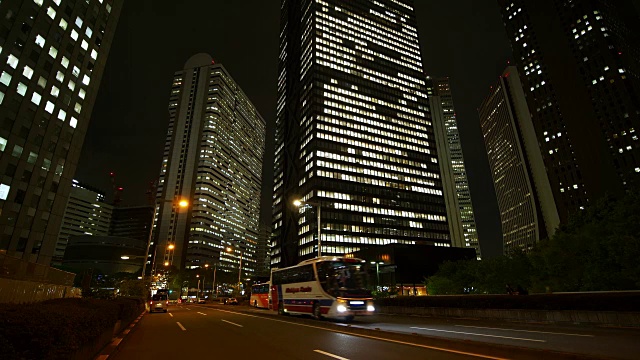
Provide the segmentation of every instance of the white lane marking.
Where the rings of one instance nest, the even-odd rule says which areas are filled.
[[[206,316],[207,314],[200,312],[196,312],[199,314]]]
[[[177,322],[177,325],[184,331],[186,331],[186,328],[179,322]]]
[[[112,341],[112,345],[117,346],[118,346],[123,339],[124,338],[117,338]]]
[[[170,317],[173,317],[173,314],[169,312]]]
[[[531,339],[523,338],[511,337],[495,335],[484,334],[474,333],[462,332],[447,330],[428,328],[415,327],[411,327],[409,328],[415,329],[431,331],[440,332],[452,333],[468,335],[479,336],[499,338],[527,341],[538,342],[547,342],[544,340]]]
[[[582,334],[564,333],[554,332],[536,331],[532,330],[510,329],[504,328],[482,327],[476,326],[454,325],[458,327],[475,328],[483,329],[502,330],[508,331],[525,332],[537,333],[552,334],[558,335],[577,336],[590,337],[594,337],[594,335]]]
[[[94,360],[104,360],[108,359],[109,355],[100,355]]]
[[[190,308],[186,308],[186,310],[192,310]]]
[[[346,358],[333,354],[323,351],[319,350],[315,350],[313,351],[330,357],[342,360],[348,360],[350,359]]]
[[[212,308],[210,309],[212,310],[250,317],[258,318],[264,320],[278,322],[298,326],[312,328],[335,333],[339,333],[352,336],[366,338],[411,346],[428,349],[476,357],[497,360],[509,360],[504,358],[467,352],[419,344],[396,340],[361,334],[357,334],[344,331],[330,329],[321,327],[275,319],[259,316]]]
[[[240,327],[242,327],[244,326],[236,323],[235,323],[222,319],[220,319],[224,322]]]

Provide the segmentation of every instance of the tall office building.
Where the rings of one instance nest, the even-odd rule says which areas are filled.
[[[259,233],[260,197],[265,138],[265,122],[247,97],[222,65],[214,63],[208,54],[198,54],[189,59],[182,70],[175,73],[169,102],[169,126],[157,192],[157,225],[154,238],[158,245],[155,252],[156,269],[165,263],[181,268],[195,268],[207,265],[217,265],[217,270],[237,272],[240,267],[245,275],[252,275],[256,267],[255,254]],[[183,199],[191,204],[185,209],[178,208],[176,202]]]
[[[452,246],[456,247],[475,248],[477,260],[481,260],[481,253],[470,192],[458,128],[458,124],[455,109],[453,103],[453,98],[448,78],[427,79],[430,105],[442,175]]]
[[[496,85],[478,109],[481,126],[498,203],[503,235],[503,249],[505,253],[520,250],[527,250],[538,241],[552,235],[560,221],[556,205],[537,140],[533,122],[526,101],[526,97],[515,66],[510,66],[504,72]]]
[[[123,0],[85,1],[51,0],[25,0],[21,1],[1,1],[0,6],[0,129],[0,250],[10,255],[43,264],[49,264],[55,252],[57,239],[80,153],[122,5]]]
[[[318,228],[317,213],[320,209],[321,254],[334,255],[354,252],[366,247],[394,243],[451,246],[433,129],[429,114],[425,80],[412,0],[353,0],[348,2],[335,0],[283,0],[281,8],[281,25],[274,172],[272,239],[272,266],[283,267],[318,255]],[[303,200],[306,204],[297,209],[293,200]]]
[[[499,0],[504,22],[524,89],[538,140],[561,220],[565,221],[570,213],[578,211],[606,193],[620,195],[627,189],[640,184],[640,142],[637,135],[640,130],[640,22],[632,2],[628,0],[558,1],[552,0]]]
[[[114,207],[109,232],[110,236],[124,237],[141,240],[148,241],[149,237],[153,212],[153,206],[128,206],[124,207]]]
[[[65,210],[54,253],[53,263],[58,265],[61,263],[71,236],[87,235],[102,236],[108,235],[114,209],[113,206],[105,202],[105,197],[103,192],[90,186],[81,183],[76,180],[73,180],[68,202]]]

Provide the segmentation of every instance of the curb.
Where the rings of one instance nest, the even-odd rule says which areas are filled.
[[[123,330],[113,338],[111,342],[106,345],[94,359],[95,360],[105,360],[109,358],[118,348],[122,341],[131,331],[138,323],[145,314],[147,310],[145,310]]]

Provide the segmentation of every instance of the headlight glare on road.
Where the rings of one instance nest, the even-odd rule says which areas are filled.
[[[338,305],[337,307],[337,311],[340,312],[345,312],[347,311],[347,307],[343,305]]]
[[[368,305],[367,307],[367,311],[371,312],[375,311],[375,307],[372,305]]]

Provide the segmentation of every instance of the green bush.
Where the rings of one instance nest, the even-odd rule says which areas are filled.
[[[75,352],[83,346],[96,340],[106,331],[111,331],[119,318],[124,322],[129,322],[142,312],[144,305],[143,300],[121,298],[114,300],[84,299],[58,299],[37,303],[20,305],[14,304],[0,304],[0,359],[67,359],[72,357]]]

